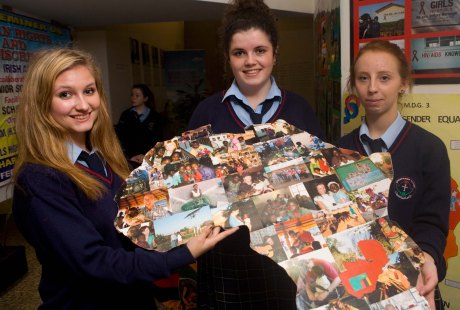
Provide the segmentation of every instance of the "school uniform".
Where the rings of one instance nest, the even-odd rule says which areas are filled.
[[[119,208],[113,199],[124,181],[113,173],[109,165],[105,165],[104,173],[94,172],[92,168],[79,161],[75,146],[70,156],[77,166],[100,179],[107,188],[102,197],[95,201],[88,199],[68,176],[57,170],[44,165],[27,163],[17,177],[17,184],[14,189],[13,206],[13,213],[17,226],[26,239],[35,249],[37,257],[43,268],[39,288],[40,295],[43,303],[38,309],[155,309],[155,289],[151,282],[155,279],[168,277],[174,269],[193,263],[194,258],[186,247],[181,247],[165,253],[145,250],[134,245],[128,238],[115,230],[114,223]]]
[[[203,100],[197,107],[193,113],[188,125],[188,130],[195,129],[204,125],[211,124],[212,133],[244,133],[244,129],[248,126],[259,123],[270,123],[282,119],[298,128],[319,137],[324,140],[324,133],[320,126],[313,110],[305,99],[294,93],[279,89],[272,77],[272,86],[267,96],[266,100],[257,107],[256,111],[248,112],[251,109],[249,103],[245,97],[239,90],[235,82],[232,85],[226,92],[219,92]],[[253,112],[257,113],[261,117],[261,121],[256,123],[250,117]],[[267,104],[269,108],[263,108]]]
[[[130,108],[124,111],[121,115],[118,123],[115,127],[119,139],[126,157],[129,158],[140,154],[144,154],[154,147],[155,143],[163,140],[164,124],[165,124],[160,115],[147,107],[142,114],[138,114],[134,108]]]
[[[435,261],[437,268],[439,281],[443,280],[446,274],[446,265],[443,255],[447,240],[450,203],[450,163],[445,145],[438,137],[417,125],[403,120],[399,114],[398,118],[389,130],[393,135],[382,136],[386,147],[383,149],[391,154],[394,173],[394,178],[390,186],[389,192],[388,211],[390,219],[397,222],[401,227],[423,250],[431,255]],[[367,129],[364,122],[361,126],[338,140],[336,144],[339,147],[355,150],[362,154],[367,155],[361,136]]]

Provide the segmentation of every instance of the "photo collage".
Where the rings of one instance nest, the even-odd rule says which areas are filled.
[[[226,228],[246,225],[250,232],[251,248],[258,253],[269,257],[283,267],[296,284],[298,292],[296,300],[298,309],[386,309],[391,306],[406,304],[415,309],[427,309],[426,300],[414,289],[423,259],[422,252],[404,231],[388,218],[387,208],[392,172],[390,153],[376,153],[366,158],[354,151],[338,148],[279,119],[274,123],[251,126],[244,134],[213,134],[209,125],[186,132],[170,140],[158,143],[146,154],[142,165],[133,170],[115,199],[119,207],[115,227],[139,246],[149,250],[165,251],[185,243],[207,226],[219,226]]]

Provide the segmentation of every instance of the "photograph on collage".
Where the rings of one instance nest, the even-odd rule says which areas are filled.
[[[386,179],[385,174],[368,158],[366,158],[343,166],[335,168],[335,172],[341,181],[347,191],[352,191],[372,183]]]
[[[267,175],[263,170],[262,166],[252,168],[248,169],[241,175],[239,173],[235,173],[228,175],[223,178],[223,182],[225,190],[230,201],[235,201],[266,193],[273,192],[274,188],[270,180]]]
[[[290,165],[285,167],[274,169],[271,167],[266,167],[265,170],[267,172],[267,176],[271,183],[274,189],[276,189],[303,182],[313,179],[313,176],[308,167],[305,163],[301,157],[297,160]]]
[[[164,217],[154,221],[157,249],[159,251],[165,251],[185,243],[192,237],[199,235],[205,225],[213,226],[212,216],[209,206],[204,206],[196,209],[190,209],[192,210],[172,214],[172,215]]]
[[[363,159],[363,156],[358,153],[358,152],[341,148],[334,147],[328,148],[321,150],[321,152],[328,163],[330,167],[335,168],[354,162],[358,160]]]
[[[288,259],[284,250],[285,246],[280,240],[277,235],[273,225],[268,227],[255,231],[251,233],[251,248],[257,252],[262,255],[267,256],[273,260],[278,263]]]
[[[173,213],[191,210],[207,206],[211,208],[217,207],[218,202],[227,202],[227,198],[225,192],[222,181],[217,178],[196,183],[192,183],[178,188],[172,188],[168,190],[169,194],[169,201],[170,207]]]
[[[296,218],[285,221],[275,225],[275,229],[279,238],[284,246],[284,250],[287,257],[291,259],[292,258],[321,249],[326,246],[325,240],[314,220],[312,214],[307,214]]]
[[[304,182],[304,186],[315,204],[319,210],[333,210],[339,208],[343,206],[351,203],[351,199],[348,193],[344,188],[338,178],[335,174],[331,174],[318,179],[315,179],[310,181]]]
[[[287,166],[288,162],[300,157],[300,155],[297,150],[289,135],[281,137],[254,144],[254,148],[259,155],[261,159],[263,166],[268,167],[283,164]]]

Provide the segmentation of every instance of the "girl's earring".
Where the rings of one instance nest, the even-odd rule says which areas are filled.
[[[404,94],[405,93],[405,89],[401,89],[400,92],[400,94]]]

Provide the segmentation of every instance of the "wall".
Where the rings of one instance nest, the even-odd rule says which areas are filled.
[[[285,88],[298,94],[304,97],[313,107],[315,101],[314,64],[314,58],[313,15],[310,14],[303,17],[293,18],[278,18],[278,27],[280,38],[280,45],[279,58],[275,67],[275,74],[278,84],[281,88]]]
[[[101,27],[76,28],[74,33],[76,45],[93,53],[100,62],[104,76],[106,95],[111,106],[112,118],[115,124],[117,122],[122,111],[130,106],[129,102],[131,86],[133,84],[132,73],[132,67],[130,57],[130,37],[164,50],[180,50],[184,48],[184,22],[165,22],[163,23],[155,23]],[[164,89],[160,87],[151,87],[155,94],[158,110],[162,111],[165,96]]]

